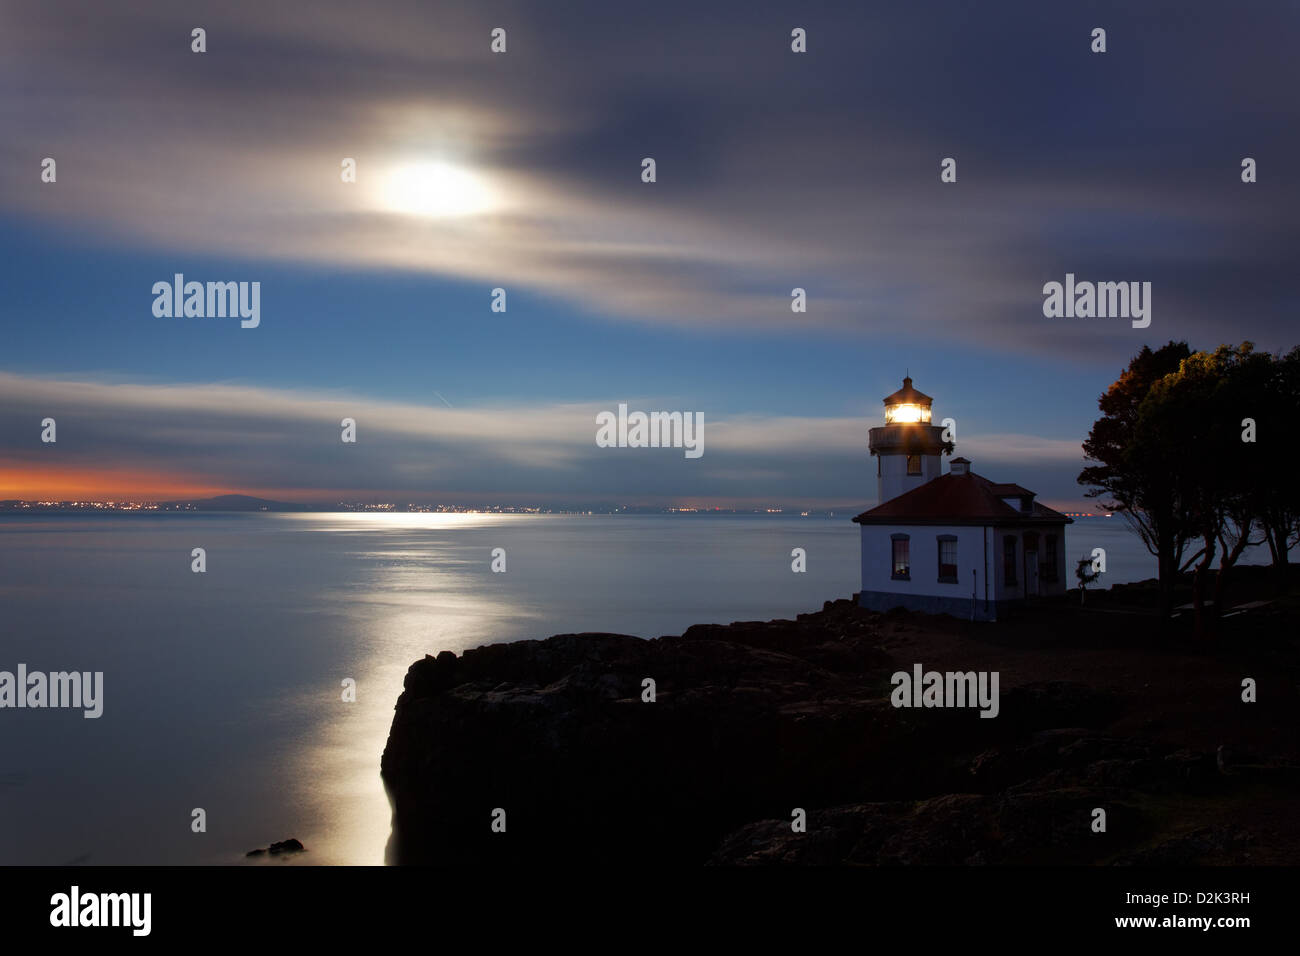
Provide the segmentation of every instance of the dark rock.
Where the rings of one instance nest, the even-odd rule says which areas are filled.
[[[246,853],[246,857],[254,857],[268,854],[274,856],[285,854],[304,852],[305,848],[301,842],[294,837],[286,840],[272,843],[268,848],[258,848]]]
[[[1254,843],[1250,833],[1241,826],[1217,825],[1204,826],[1166,839],[1153,846],[1145,847],[1123,855],[1116,862],[1123,865],[1154,866],[1186,866],[1210,864],[1227,860],[1240,865],[1250,863],[1249,847]]]
[[[710,861],[715,864],[750,865],[775,863],[817,865],[844,863],[880,865],[1072,864],[1102,862],[1119,848],[1135,845],[1150,829],[1138,810],[1116,801],[1112,791],[1075,789],[1002,796],[951,794],[917,802],[892,802],[839,807],[809,814],[807,833],[794,833],[787,821],[767,821],[748,825],[727,837]],[[1107,832],[1099,834],[1091,830],[1091,812],[1095,806],[1107,806]]]
[[[649,640],[613,634],[560,635],[550,639],[476,648],[458,658],[446,653],[417,662],[407,675],[381,765],[394,807],[393,859],[402,862],[465,862],[531,858],[554,851],[571,858],[629,859],[645,851],[704,862],[724,833],[807,792],[852,794],[905,738],[879,732],[897,716],[883,698],[893,660],[868,642],[873,616],[839,601],[830,619],[694,627],[680,636]],[[496,806],[507,810],[507,834],[492,833],[489,816]],[[642,679],[656,681],[656,702],[642,702]]]
[[[894,660],[870,642],[881,617],[837,601],[828,611],[790,621],[696,626],[680,636],[648,640],[613,634],[568,635],[427,657],[409,668],[381,765],[394,807],[394,833],[389,856],[394,862],[490,863],[561,856],[573,860],[628,860],[648,851],[656,858],[704,863],[727,833],[763,816],[786,816],[794,806],[829,806],[853,800],[932,796],[970,785],[966,749],[976,752],[1014,733],[1105,710],[1097,695],[1061,681],[1004,693],[1003,720],[980,720],[974,710],[896,710],[887,701]],[[506,809],[506,834],[491,831],[492,811]],[[656,702],[642,702],[642,679],[656,680]]]
[[[1080,863],[1215,857],[1238,846],[1216,830],[1181,838],[1168,808],[1197,800],[1201,820],[1217,821],[1232,787],[1264,780],[1285,796],[1300,787],[1295,764],[1228,762],[1230,776],[1220,772],[1215,754],[1143,736],[1118,736],[1108,727],[1150,725],[1150,720],[1121,720],[1137,706],[1150,707],[1147,690],[1128,698],[1072,680],[1033,680],[1038,660],[1057,651],[1034,648],[1004,669],[998,718],[982,720],[974,708],[895,709],[889,702],[891,673],[911,667],[921,646],[961,659],[965,623],[901,611],[875,615],[842,600],[794,620],[698,626],[654,641],[616,634],[571,634],[427,657],[410,666],[381,762],[393,809],[389,862],[495,866],[522,863],[586,866],[640,862],[656,865],[787,863],[935,864]],[[1107,810],[1107,832],[1093,833],[1091,813],[1097,806]],[[807,811],[808,832],[791,832],[792,809]],[[642,701],[644,678],[655,680],[656,701]],[[495,809],[505,810],[506,832],[493,832]],[[1176,713],[1155,726],[1179,727]],[[896,661],[882,641],[907,658]]]

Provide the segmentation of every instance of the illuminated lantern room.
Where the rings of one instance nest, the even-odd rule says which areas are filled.
[[[883,400],[885,408],[885,424],[869,430],[869,450],[876,459],[877,499],[881,504],[938,477],[941,472],[941,455],[953,453],[953,443],[944,439],[944,429],[932,423],[932,398],[913,387],[912,380],[909,376],[903,378],[903,387]]]
[[[933,398],[913,388],[911,377],[904,377],[902,388],[884,399],[886,424],[911,424],[918,423],[927,424],[931,422],[931,407]]]

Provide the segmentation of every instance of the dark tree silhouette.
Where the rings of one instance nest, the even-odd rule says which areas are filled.
[[[1079,483],[1089,487],[1088,497],[1103,498],[1103,509],[1121,515],[1140,537],[1150,553],[1157,558],[1162,611],[1167,615],[1172,608],[1172,594],[1187,543],[1194,535],[1187,509],[1169,480],[1168,467],[1153,450],[1134,441],[1140,406],[1154,384],[1165,376],[1177,372],[1183,360],[1192,353],[1186,342],[1170,342],[1156,350],[1144,346],[1097,402],[1103,416],[1095,422],[1083,447],[1086,459],[1095,463],[1084,468],[1078,478]]]
[[[1198,636],[1209,636],[1216,628],[1230,571],[1248,545],[1262,543],[1258,518],[1261,496],[1257,472],[1258,443],[1247,441],[1246,417],[1241,410],[1262,407],[1273,363],[1271,355],[1255,352],[1251,342],[1238,346],[1222,345],[1213,352],[1196,352],[1184,359],[1177,370],[1154,383],[1139,406],[1132,442],[1146,460],[1163,469],[1163,480],[1200,540],[1200,548],[1188,563],[1196,561],[1193,578],[1194,604]]]
[[[1101,572],[1093,569],[1094,558],[1085,556],[1076,563],[1075,576],[1079,583],[1081,606],[1086,603],[1086,587],[1100,577]]]
[[[1283,356],[1274,357],[1261,399],[1243,405],[1243,417],[1252,417],[1256,423],[1256,449],[1254,467],[1257,478],[1259,519],[1276,573],[1276,588],[1284,593],[1289,584],[1289,552],[1300,540],[1300,487],[1291,455],[1296,423],[1300,421],[1300,346]]]

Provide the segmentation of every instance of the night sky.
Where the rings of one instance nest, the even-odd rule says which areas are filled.
[[[866,438],[906,371],[958,425],[956,449],[989,479],[1022,483],[1056,506],[1080,508],[1081,442],[1097,413],[1096,399],[1142,345],[1183,338],[1199,349],[1249,338],[1268,351],[1297,344],[1297,5],[1276,3],[887,4],[727,3],[310,3],[47,3],[0,7],[0,499],[249,493],[284,499],[444,502],[869,505],[876,489]],[[705,454],[595,447],[595,414],[619,406],[704,413]],[[235,318],[155,318],[151,286],[178,273],[188,280],[261,282],[260,327],[244,330]],[[1152,282],[1152,320],[1044,318],[1042,286],[1069,273],[1083,280]],[[357,445],[339,442],[341,417],[358,420]],[[58,443],[40,443],[40,420],[57,418]],[[451,178],[440,194],[422,193],[431,170]],[[1241,182],[1242,158],[1258,161],[1258,183]],[[492,28],[507,30],[507,53],[490,52]],[[792,288],[807,289],[807,313],[790,311]],[[957,182],[939,181],[944,157],[957,159]],[[793,28],[806,29],[808,53],[790,51]],[[356,158],[357,182],[340,181],[342,158]],[[192,28],[206,29],[207,53],[191,52]],[[490,311],[494,287],[507,289],[508,311]],[[1107,53],[1091,53],[1093,28],[1106,29]],[[656,159],[657,182],[641,182],[642,158]],[[57,182],[41,182],[43,158],[57,160]]]

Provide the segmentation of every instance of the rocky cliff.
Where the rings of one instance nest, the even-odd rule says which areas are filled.
[[[496,864],[940,863],[1251,862],[1295,836],[1267,831],[1238,805],[1243,799],[1273,820],[1269,807],[1289,805],[1299,791],[1286,758],[1224,767],[1223,752],[1159,732],[1169,721],[1138,716],[1123,679],[1087,671],[1090,652],[1007,645],[1002,631],[906,613],[874,614],[843,600],[792,621],[693,627],[681,635],[651,640],[612,634],[573,634],[426,657],[409,668],[381,765],[394,807],[391,863]],[[999,716],[985,720],[972,709],[895,709],[889,701],[891,673],[945,660],[965,670],[999,662],[1004,675]],[[1170,687],[1182,697],[1197,680],[1213,686],[1220,664],[1209,660]],[[1249,731],[1218,728],[1238,750]],[[1090,826],[1097,806],[1108,811],[1104,834]],[[807,811],[807,832],[792,830],[794,809]],[[504,811],[504,833],[491,826],[497,809]],[[654,680],[654,701],[646,701],[645,679]],[[1146,664],[1132,662],[1139,684]]]

